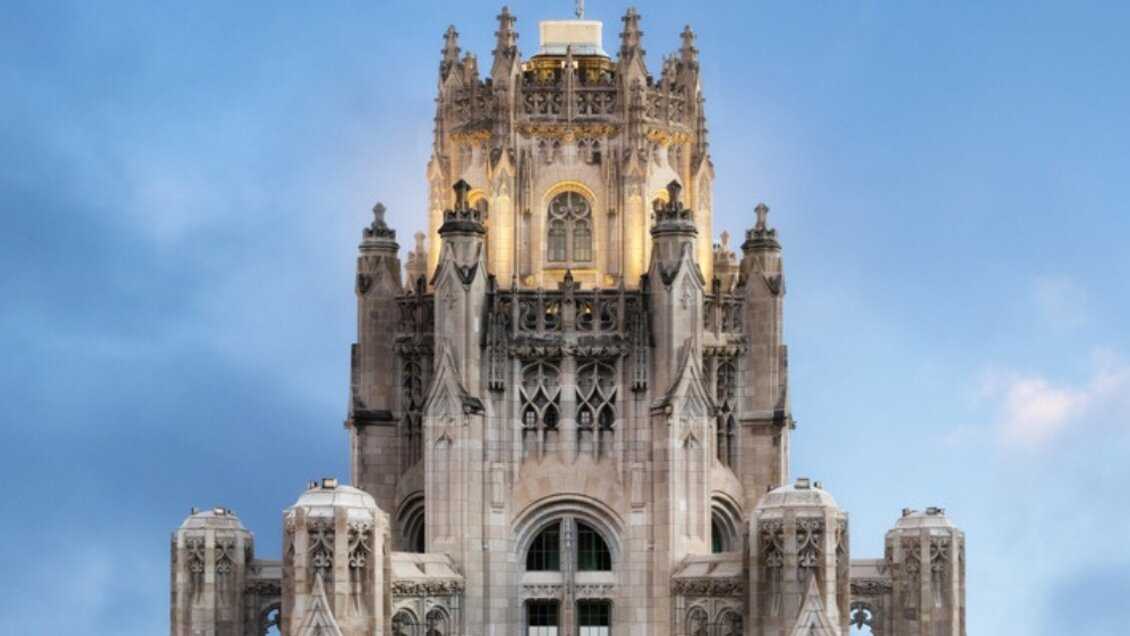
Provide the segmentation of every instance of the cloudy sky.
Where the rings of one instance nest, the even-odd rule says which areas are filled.
[[[375,199],[384,200],[403,241],[424,224],[425,178],[441,32],[453,22],[483,64],[492,50],[497,3],[417,1],[392,3],[8,2],[0,24],[0,396],[8,487],[0,523],[0,614],[4,633],[148,636],[168,631],[168,535],[193,506],[231,506],[254,532],[261,556],[279,554],[279,515],[311,477],[348,474],[343,412],[354,318],[351,270],[359,232]],[[881,556],[882,537],[904,507],[944,506],[968,535],[968,620],[971,635],[1120,634],[1130,622],[1130,510],[1126,488],[1130,480],[1130,219],[1130,49],[1125,36],[1130,9],[1117,3],[756,3],[641,4],[648,60],[654,70],[687,21],[699,34],[717,185],[716,233],[744,231],[757,201],[767,201],[784,243],[789,289],[786,307],[795,415],[794,474],[821,479],[853,517],[853,556]],[[525,55],[534,52],[537,20],[570,14],[571,2],[513,2]],[[624,5],[589,1],[589,16],[605,20],[605,48],[614,51]]]

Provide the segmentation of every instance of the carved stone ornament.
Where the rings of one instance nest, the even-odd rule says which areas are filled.
[[[560,584],[527,584],[522,586],[521,593],[521,598],[526,599],[556,599],[560,598],[563,592],[563,586]]]
[[[393,595],[397,597],[417,597],[448,596],[463,593],[463,582],[456,580],[436,580],[424,581],[394,580],[391,586]]]
[[[741,597],[745,588],[741,578],[734,577],[732,578],[721,578],[715,579],[709,578],[677,579],[672,582],[672,590],[674,594],[690,597]]]
[[[610,583],[594,583],[592,584],[578,584],[575,588],[575,594],[577,598],[584,599],[611,599],[615,590],[615,586]]]
[[[603,123],[579,124],[553,123],[527,123],[519,125],[518,130],[523,136],[568,141],[578,138],[615,138],[619,133],[619,125]]]
[[[261,579],[248,582],[244,589],[246,595],[253,595],[262,598],[281,597],[281,581],[272,579]]]
[[[894,589],[891,581],[887,579],[866,578],[864,579],[853,579],[850,584],[851,588],[851,594],[854,596],[879,596],[890,592]]]

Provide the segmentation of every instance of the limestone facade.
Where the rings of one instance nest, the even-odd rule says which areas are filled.
[[[817,482],[789,479],[789,440],[793,431],[782,328],[785,287],[781,243],[762,204],[736,256],[726,234],[712,242],[712,170],[695,36],[688,26],[657,77],[645,65],[639,13],[626,12],[616,59],[604,53],[601,23],[579,19],[542,23],[539,52],[525,61],[518,52],[515,17],[502,9],[489,73],[482,77],[475,56],[461,53],[454,27],[446,32],[440,65],[433,155],[428,165],[427,233],[418,234],[402,273],[398,244],[380,203],[362,236],[357,263],[358,337],[353,349],[348,415],[352,487],[328,479],[312,484],[283,515],[282,561],[257,560],[251,535],[229,511],[194,512],[173,536],[171,634],[260,635],[273,625],[287,636],[329,634],[597,636],[846,635],[853,625],[886,636],[964,636],[964,538],[939,509],[905,513],[888,535],[884,559],[851,561],[848,516]]]

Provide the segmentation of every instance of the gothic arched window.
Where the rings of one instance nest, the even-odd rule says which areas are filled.
[[[560,527],[558,523],[554,524],[544,529],[534,540],[527,553],[526,571],[560,571]]]
[[[547,220],[547,258],[550,262],[566,264],[589,264],[593,258],[593,220],[590,202],[578,192],[566,191],[557,195],[550,201]]]
[[[536,586],[538,594],[526,602],[526,636],[555,636],[571,634],[575,636],[607,636],[611,633],[612,601],[615,597],[616,577],[613,568],[613,536],[602,533],[599,523],[568,514],[540,524],[532,530],[524,555],[519,554],[519,563],[525,563],[525,570],[520,574],[523,586]],[[578,581],[586,584],[599,583],[600,591],[587,593],[581,599],[573,598],[567,591],[578,587]],[[571,612],[559,612],[573,603]]]
[[[718,365],[716,375],[716,401],[719,407],[716,422],[716,447],[718,460],[725,465],[735,469],[737,451],[735,436],[734,402],[737,390],[737,371],[733,360],[724,360]]]
[[[535,359],[523,365],[521,383],[519,388],[522,401],[522,436],[524,457],[540,457],[546,450],[551,450],[556,439],[559,417],[560,392],[558,367],[548,359]]]
[[[577,522],[577,571],[611,571],[611,553],[606,543],[599,533],[583,522]]]
[[[617,377],[615,360],[592,359],[581,363],[576,374],[577,389],[576,394],[579,446],[582,452],[597,457],[604,457],[610,454],[616,417]]]

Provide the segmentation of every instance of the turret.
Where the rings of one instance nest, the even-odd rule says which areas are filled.
[[[757,459],[742,464],[739,476],[747,496],[747,505],[754,506],[757,496],[768,488],[781,484],[788,478],[789,432],[792,426],[787,389],[787,349],[783,342],[783,301],[785,290],[780,245],[776,231],[767,225],[768,207],[760,203],[756,208],[756,225],[746,232],[737,293],[742,297],[742,328],[746,341],[746,349],[741,361],[742,391],[738,406],[743,427],[742,456]]]
[[[242,636],[245,621],[243,596],[248,567],[253,557],[253,537],[231,510],[224,507],[201,511],[193,510],[172,536],[172,590],[173,600],[170,620],[172,636],[195,636],[199,634],[211,634],[217,636]]]
[[[893,633],[902,636],[965,636],[965,552],[964,533],[952,524],[942,508],[932,507],[923,511],[905,510],[893,529],[886,534],[885,555],[893,586],[893,610],[888,617],[879,618]]]
[[[688,355],[697,360],[702,322],[702,296],[705,285],[697,260],[696,245],[698,232],[694,222],[694,213],[683,205],[681,198],[682,185],[673,180],[667,186],[667,203],[657,202],[654,208],[655,222],[650,231],[652,239],[652,253],[649,277],[653,299],[653,321],[656,337],[656,366],[654,378],[655,385],[661,390],[668,390]]]
[[[382,506],[392,508],[395,504],[395,489],[392,480],[398,472],[398,397],[395,332],[399,317],[399,306],[396,299],[403,291],[395,230],[391,229],[385,221],[386,208],[378,202],[373,208],[373,222],[363,229],[357,261],[356,286],[358,339],[352,350],[350,406],[346,426],[350,431],[352,481],[375,496]]]
[[[749,606],[753,632],[765,636],[839,636],[848,632],[850,581],[850,562],[847,517],[829,493],[821,488],[819,483],[801,477],[795,484],[776,488],[765,495],[756,507],[750,521]]]
[[[313,483],[283,515],[283,593],[281,619],[281,632],[288,635],[335,634],[342,636],[367,636],[387,632],[391,599],[389,528],[388,517],[367,493],[352,487],[338,484],[336,479],[325,479]]]
[[[654,537],[656,553],[663,556],[656,566],[655,576],[661,581],[671,576],[676,565],[689,554],[709,553],[710,547],[710,467],[714,453],[711,443],[713,403],[703,377],[701,363],[702,302],[704,282],[697,263],[695,245],[697,235],[693,213],[682,204],[680,183],[673,181],[667,185],[667,202],[655,204],[655,223],[651,229],[652,253],[647,281],[654,346],[651,376],[655,398],[650,408],[651,456],[654,462],[669,472],[669,476],[656,480],[653,500],[655,508]],[[655,603],[653,620],[660,623],[670,612],[665,599]]]

